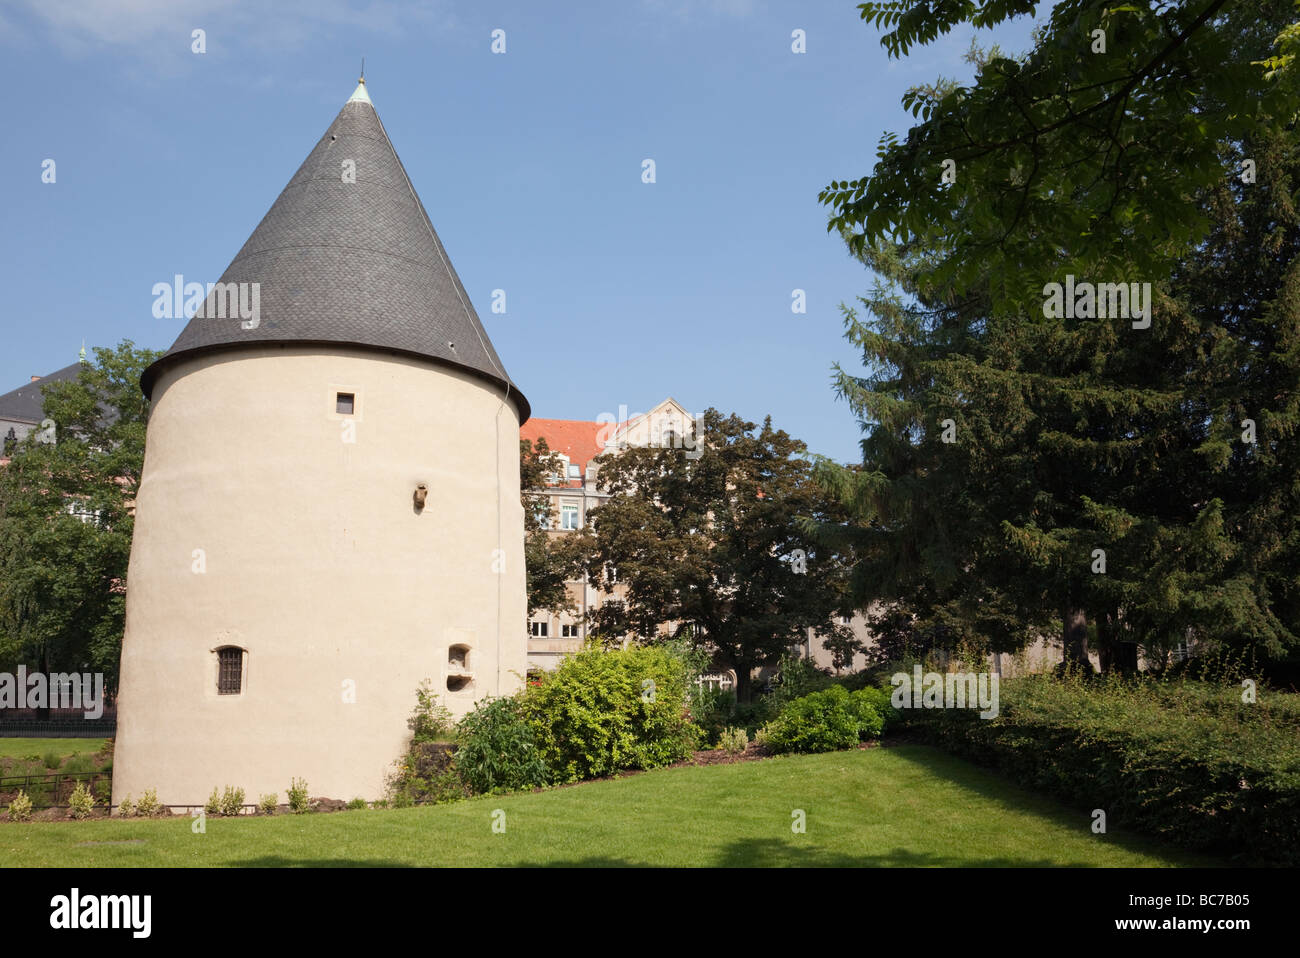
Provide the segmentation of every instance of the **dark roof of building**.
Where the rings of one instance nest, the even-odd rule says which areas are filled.
[[[522,421],[531,414],[528,402],[508,377],[366,93],[364,83],[342,109],[223,274],[220,283],[259,283],[259,323],[253,329],[243,329],[239,318],[192,318],[170,349],[142,374],[141,389],[149,396],[160,370],[179,357],[239,347],[279,344],[340,344],[366,347],[428,359],[462,369],[504,388],[517,407]],[[344,182],[344,161],[355,163],[355,182]],[[211,297],[202,312],[216,317],[216,297]]]
[[[44,419],[42,385],[53,382],[75,380],[81,367],[80,361],[17,388],[0,396],[0,419],[34,423],[39,423]]]

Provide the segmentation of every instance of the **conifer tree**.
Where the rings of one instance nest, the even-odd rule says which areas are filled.
[[[837,370],[839,390],[862,419],[864,467],[854,474],[823,463],[818,477],[858,512],[853,530],[822,530],[822,534],[853,538],[865,560],[854,572],[855,600],[891,599],[927,627],[974,634],[993,648],[1017,643],[1035,628],[1060,627],[1067,659],[1086,662],[1090,623],[1103,668],[1136,668],[1138,643],[1154,658],[1188,636],[1212,638],[1280,655],[1296,641],[1297,338],[1294,257],[1296,214],[1290,198],[1296,133],[1277,112],[1244,133],[1235,122],[1212,130],[1216,176],[1189,176],[1180,187],[1205,226],[1199,242],[1173,242],[1158,225],[1178,216],[1165,192],[1130,188],[1128,239],[1117,243],[1087,234],[1065,238],[1055,223],[1026,224],[998,181],[969,184],[942,209],[928,226],[913,222],[905,237],[866,242],[842,219],[846,240],[884,280],[863,303],[871,320],[846,309],[847,336],[866,356],[868,376]],[[1017,268],[1040,285],[1100,264],[1111,267],[1110,279],[1152,282],[1151,325],[1136,329],[1129,317],[1099,316],[1096,301],[1051,319],[1036,301],[1007,295]],[[1244,50],[1280,29],[1276,6],[1266,5],[1264,25],[1213,15],[1194,29],[1236,30]],[[1194,95],[1210,117],[1230,108],[1231,96],[1257,96],[1276,107],[1275,91],[1229,90],[1211,83]],[[1050,33],[1017,69],[998,57],[982,64],[980,84],[992,68],[1003,78],[1053,62]],[[1020,266],[977,252],[997,222],[1017,238]],[[1170,90],[1157,82],[1132,129],[1167,122]],[[1018,80],[990,93],[978,109],[1016,113]],[[1045,201],[1090,203],[1095,182],[1063,189],[1058,182]],[[1182,71],[1208,70],[1191,55],[1215,44],[1187,46]],[[1143,238],[1165,244],[1159,258],[1133,250]],[[949,94],[937,88],[930,102],[955,108]],[[1065,9],[1087,12],[1086,4],[1058,4],[1057,30]],[[1206,149],[1197,138],[1171,148]],[[882,157],[883,177],[897,174]]]

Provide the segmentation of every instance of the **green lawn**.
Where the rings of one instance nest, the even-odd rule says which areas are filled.
[[[206,821],[206,834],[192,834],[190,819],[0,824],[0,866],[189,866],[578,865],[761,866],[784,865],[924,866],[1157,866],[1222,864],[1131,836],[1091,834],[1089,814],[1033,795],[949,755],[924,746],[903,746],[703,767],[674,768],[539,793],[480,798],[448,806]],[[792,833],[793,810],[806,812],[806,834]],[[493,833],[494,810],[505,811],[505,833]]]
[[[103,738],[0,738],[0,758],[12,758],[41,757],[50,751],[62,757],[85,753],[95,754],[105,746],[107,739]]]

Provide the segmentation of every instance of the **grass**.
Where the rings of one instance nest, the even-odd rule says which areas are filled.
[[[1143,866],[1220,865],[1220,861],[1168,848],[1129,834],[1092,835],[1089,814],[1032,794],[960,760],[927,746],[912,745],[712,766],[675,768],[539,793],[484,797],[446,806],[206,821],[206,834],[193,834],[189,818],[71,823],[0,824],[0,866],[513,866],[796,866]],[[806,812],[806,834],[792,833],[793,811]],[[505,833],[492,831],[498,809],[504,813]]]
[[[13,758],[17,759],[32,758],[39,759],[51,751],[61,758],[79,754],[92,754],[100,752],[108,740],[104,738],[0,738],[0,758]]]

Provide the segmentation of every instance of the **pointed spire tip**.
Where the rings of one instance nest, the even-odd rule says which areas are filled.
[[[372,103],[367,91],[364,76],[359,81],[357,88],[347,102],[362,102],[370,104]]]

